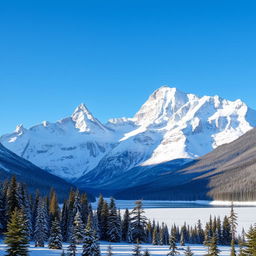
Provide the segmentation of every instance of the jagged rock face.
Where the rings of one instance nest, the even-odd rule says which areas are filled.
[[[220,145],[231,142],[256,126],[256,113],[240,100],[230,101],[223,99],[218,96],[207,96],[199,97],[195,95],[184,93],[176,89],[165,86],[155,91],[143,105],[133,118],[118,118],[112,119],[105,125],[98,121],[82,103],[71,116],[55,123],[44,122],[29,129],[19,126],[14,133],[2,136],[0,140],[6,147],[44,169],[68,180],[77,179],[81,177],[84,182],[96,182],[102,174],[106,180],[122,174],[138,166],[150,166],[181,158],[193,158],[204,155]]]

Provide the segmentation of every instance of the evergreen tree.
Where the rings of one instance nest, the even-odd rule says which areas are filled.
[[[141,249],[141,247],[139,241],[137,241],[137,242],[134,246],[132,255],[135,256],[142,256]]]
[[[87,195],[88,194],[84,193],[81,196],[80,202],[81,208],[81,215],[83,223],[86,225],[89,213],[89,205]]]
[[[152,240],[152,244],[154,245],[158,245],[159,241],[158,240],[158,233],[156,225],[153,231]]]
[[[144,211],[142,205],[142,201],[140,200],[135,202],[135,206],[130,215],[131,217],[131,229],[133,241],[135,241],[144,242],[146,239],[146,234],[145,230],[147,223],[147,219],[144,215]]]
[[[114,199],[112,198],[111,197],[110,203],[108,219],[108,225],[107,236],[109,241],[112,242],[120,242],[121,240],[121,223],[118,215],[117,212]]]
[[[100,232],[100,236],[101,238],[103,237],[102,232],[103,234],[102,227],[102,213],[104,202],[105,202],[102,194],[101,193],[98,199],[97,211],[98,223]]]
[[[4,241],[7,245],[6,255],[9,256],[27,256],[28,254],[29,241],[28,238],[26,222],[24,215],[21,210],[15,209],[14,209],[7,226],[7,231],[5,234],[5,241]]]
[[[62,237],[60,225],[57,215],[55,218],[52,222],[50,234],[48,247],[51,249],[62,249]]]
[[[64,201],[61,213],[61,226],[63,241],[66,242],[68,238],[68,210],[67,201]]]
[[[73,234],[73,229],[75,213],[74,206],[75,197],[75,193],[72,189],[69,194],[69,196],[67,204],[67,224],[66,239],[64,240],[71,241]]]
[[[35,198],[32,198],[32,230],[34,233],[36,223],[36,219],[37,215],[39,202],[40,198],[40,194],[39,190],[36,190]]]
[[[101,209],[100,223],[101,231],[100,229],[101,239],[104,240],[108,240],[108,222],[109,210],[108,203],[105,201],[104,200],[102,211]]]
[[[204,240],[204,233],[200,219],[199,219],[197,223],[198,237],[199,243],[202,244]]]
[[[184,233],[182,230],[180,237],[180,245],[183,246],[185,245],[184,234]]]
[[[246,235],[246,242],[244,244],[245,248],[241,252],[247,256],[255,256],[256,254],[256,226],[253,227],[251,226],[247,234]]]
[[[205,247],[206,246],[208,249],[208,253],[209,255],[210,240],[211,239],[210,234],[210,228],[209,223],[206,223],[204,234],[204,239],[203,243]]]
[[[218,240],[218,244],[222,244],[223,242],[222,234],[221,221],[219,216],[217,219],[216,230],[216,232]]]
[[[35,245],[37,247],[44,247],[44,242],[46,241],[48,232],[48,226],[47,219],[46,206],[44,201],[41,197],[37,208],[37,213],[35,227],[34,235]]]
[[[130,214],[128,209],[126,207],[126,209],[123,216],[122,225],[122,239],[123,241],[127,241],[129,239],[127,239],[130,220]]]
[[[231,228],[229,220],[227,216],[225,216],[223,221],[222,234],[222,243],[225,245],[230,245],[232,239]]]
[[[87,228],[86,226],[84,241],[83,245],[83,249],[82,256],[99,256],[100,254],[99,245],[97,239],[93,233],[93,230],[92,230],[90,225],[87,224]]]
[[[85,228],[82,220],[81,215],[79,210],[77,210],[74,220],[73,235],[76,242],[78,244],[82,242],[83,242],[84,237],[85,233],[84,235],[84,230]]]
[[[180,253],[177,251],[176,240],[175,235],[173,234],[171,234],[169,241],[169,246],[170,252],[166,255],[174,256]]]
[[[60,216],[59,215],[59,208],[56,192],[52,189],[51,188],[50,197],[49,206],[49,210],[50,222],[51,222],[57,218],[59,221]]]
[[[74,236],[72,236],[70,242],[69,246],[68,247],[68,251],[67,249],[68,253],[68,256],[76,256],[76,242]]]
[[[7,213],[8,219],[12,214],[12,213],[16,208],[19,209],[20,209],[19,204],[19,197],[17,187],[18,186],[17,183],[16,178],[14,175],[11,179],[11,180],[8,185],[7,192]]]
[[[220,251],[219,250],[217,244],[217,237],[216,233],[214,233],[210,241],[209,246],[209,251],[208,256],[218,256]]]
[[[188,245],[187,248],[185,250],[184,255],[187,256],[193,256],[193,252],[192,252],[190,247]]]
[[[130,222],[128,228],[127,241],[128,243],[132,243],[134,239],[133,240],[132,233],[132,229],[131,224]]]
[[[234,212],[233,201],[231,205],[231,210],[229,218],[229,220],[231,228],[231,256],[236,256],[235,245],[235,241],[237,222],[237,214]]]

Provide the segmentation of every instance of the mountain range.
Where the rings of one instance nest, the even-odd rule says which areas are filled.
[[[18,156],[6,148],[0,143],[0,181],[4,181],[6,179],[10,179],[14,174],[20,182],[26,183],[26,184],[31,192],[35,192],[38,188],[43,194],[47,194],[53,187],[59,195],[60,200],[68,195],[69,192],[72,187],[74,188],[74,186],[66,181],[41,169],[30,162]],[[88,196],[91,201],[95,198],[89,194]]]
[[[217,200],[252,201],[256,201],[256,127],[236,140],[230,143],[221,146],[209,153],[192,161],[182,168],[178,169],[170,169],[150,182],[139,186],[135,186],[131,189],[127,189],[117,192],[116,197],[122,199],[145,198],[143,199],[182,200],[213,199]]]
[[[21,125],[17,126],[16,130],[12,133],[1,136],[0,141],[4,146],[19,156],[31,162],[38,167],[77,185],[82,188],[101,190],[108,190],[121,192],[130,187],[139,187],[157,180],[170,170],[175,171],[186,168],[203,156],[222,145],[232,142],[256,126],[256,111],[250,108],[240,100],[230,101],[217,96],[206,96],[200,97],[196,95],[182,92],[175,88],[163,86],[153,93],[132,118],[114,118],[103,124],[96,118],[92,114],[84,104],[79,105],[71,116],[53,123],[45,121],[28,129]],[[195,175],[186,175],[190,178]]]

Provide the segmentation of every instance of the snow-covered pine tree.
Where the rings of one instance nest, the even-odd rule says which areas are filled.
[[[57,215],[53,221],[52,221],[50,234],[48,247],[51,249],[62,249],[62,237],[60,223],[58,218]]]
[[[131,224],[130,222],[128,228],[127,241],[128,243],[132,243],[134,239],[133,240],[132,233],[132,229]]]
[[[67,249],[68,253],[68,256],[76,256],[76,242],[74,236],[72,236],[70,242],[69,246],[68,247],[68,251]]]
[[[144,215],[143,205],[141,200],[139,200],[135,202],[135,206],[130,215],[132,236],[134,242],[135,241],[144,242],[146,239],[146,234],[145,230],[147,223],[147,219]]]
[[[123,216],[122,225],[122,239],[123,241],[127,241],[129,225],[130,221],[130,214],[128,209],[126,208]]]
[[[39,190],[36,190],[36,192],[34,198],[31,198],[32,202],[32,237],[34,234],[35,226],[37,213],[39,201],[40,199],[40,195]]]
[[[44,247],[44,243],[47,239],[48,231],[47,215],[46,210],[46,206],[45,202],[43,198],[40,198],[39,201],[37,209],[37,213],[35,227],[34,235],[35,245],[37,247]]]
[[[7,231],[5,234],[5,241],[4,241],[7,245],[6,256],[24,256],[28,255],[28,251],[29,243],[28,235],[25,217],[21,210],[18,210],[16,207],[13,212],[8,223],[7,227]]]
[[[85,235],[83,245],[83,249],[82,256],[100,256],[100,252],[99,245],[97,239],[94,235],[94,233],[92,229],[91,228],[91,224],[88,225],[88,222],[85,231]]]
[[[87,218],[88,221],[89,216],[93,216],[89,218],[93,219],[92,220],[92,228],[94,231],[97,238],[98,239],[100,239],[100,233],[98,221],[97,213],[93,213],[90,211]],[[86,222],[87,224],[87,221]]]
[[[116,207],[115,202],[113,198],[111,198],[110,201],[109,213],[108,218],[108,226],[107,233],[108,241],[113,242],[120,242],[121,240],[121,224],[119,216],[118,216]]]
[[[17,188],[19,199],[19,207],[22,211],[24,214],[24,215],[26,222],[28,233],[29,238],[31,239],[33,235],[32,224],[32,212],[31,201],[29,198],[28,193],[24,186],[19,183],[18,184]]]
[[[85,230],[84,224],[82,220],[81,215],[79,210],[77,210],[74,220],[73,236],[74,236],[76,243],[77,244],[79,244],[83,242],[84,236],[85,235],[84,228]]]
[[[78,211],[79,211],[81,215],[81,207],[80,194],[78,188],[75,193],[74,202],[74,210],[73,208],[74,212],[74,217]]]
[[[166,255],[174,256],[180,253],[177,251],[176,239],[175,234],[171,234],[169,241],[169,246],[170,252]]]
[[[17,189],[18,184],[17,183],[16,178],[17,177],[13,176],[8,184],[6,197],[7,203],[7,218],[9,219],[11,217],[12,213],[16,208],[19,209],[19,197]]]

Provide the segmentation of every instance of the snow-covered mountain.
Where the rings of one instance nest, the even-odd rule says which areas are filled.
[[[240,100],[230,101],[223,99],[218,96],[207,96],[199,97],[193,94],[187,94],[176,89],[165,86],[155,91],[132,118],[115,118],[104,124],[97,120],[82,103],[71,116],[54,123],[45,122],[27,129],[22,126],[18,126],[15,132],[1,137],[0,141],[12,151],[39,166],[63,178],[70,180],[81,178],[86,183],[95,182],[99,185],[130,170],[139,166],[148,167],[180,158],[195,158],[203,155],[222,144],[231,142],[256,126],[256,112]]]
[[[69,183],[61,178],[51,174],[46,171],[41,169],[25,159],[20,157],[12,152],[6,148],[0,143],[0,181],[2,182],[7,179],[10,179],[14,174],[18,181],[26,184],[31,192],[35,192],[38,188],[44,194],[48,194],[52,187],[54,188],[58,194],[59,199],[61,200],[66,197],[72,186],[74,189],[74,185]],[[94,196],[88,193],[88,197],[90,200],[94,200]]]

